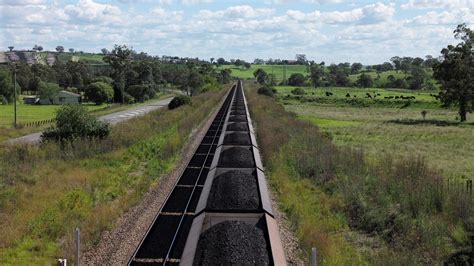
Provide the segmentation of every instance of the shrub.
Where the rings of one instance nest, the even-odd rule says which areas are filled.
[[[306,93],[304,89],[300,88],[296,88],[291,91],[291,93],[295,95],[305,95]]]
[[[174,97],[169,104],[168,107],[171,110],[179,107],[183,105],[190,104],[191,104],[191,98],[188,96],[183,95],[179,95],[175,97]]]
[[[86,109],[79,105],[63,105],[56,112],[56,122],[55,126],[50,128],[43,132],[42,137],[43,140],[51,140],[63,142],[77,138],[97,138],[101,139],[107,137],[110,132],[110,126],[106,123],[99,121],[95,117],[88,113]]]
[[[107,76],[99,76],[95,78],[92,81],[92,83],[98,82],[102,82],[112,85],[114,81],[113,80],[113,79]]]
[[[103,82],[95,82],[87,86],[87,87],[85,91],[85,97],[99,105],[103,103],[108,102],[113,98],[113,94],[114,92],[112,86],[107,83]]]
[[[129,94],[128,93],[124,93],[124,103],[128,104],[132,104],[135,103],[135,98]]]
[[[129,86],[126,90],[126,94],[127,93],[134,97],[136,101],[141,102],[154,98],[156,93],[151,86],[147,85],[131,85],[133,86]]]
[[[273,97],[276,92],[276,90],[268,86],[264,86],[264,87],[259,88],[257,92],[260,94],[268,96]]]
[[[305,76],[303,74],[299,73],[293,73],[289,78],[288,80],[288,84],[292,86],[300,86],[304,84],[306,80]]]

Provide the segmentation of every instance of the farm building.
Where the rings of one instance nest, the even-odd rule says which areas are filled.
[[[81,95],[73,93],[68,91],[63,90],[58,93],[58,95],[53,99],[52,103],[50,99],[43,99],[36,97],[25,97],[24,99],[24,103],[27,104],[38,104],[42,105],[61,104],[77,104],[81,103]]]

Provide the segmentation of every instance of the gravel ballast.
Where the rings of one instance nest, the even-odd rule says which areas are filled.
[[[256,210],[260,207],[257,183],[256,178],[251,174],[236,170],[232,170],[221,174],[214,179],[208,201],[208,208],[215,210]]]
[[[249,145],[251,144],[251,140],[249,134],[247,133],[238,132],[234,132],[234,133],[227,134],[224,139],[224,145]]]
[[[195,256],[193,265],[270,265],[270,260],[263,231],[254,226],[240,221],[225,221],[214,226],[209,229],[200,236]]]
[[[241,168],[250,168],[255,167],[255,164],[252,152],[247,148],[237,147],[233,147],[222,151],[218,166],[220,167]]]

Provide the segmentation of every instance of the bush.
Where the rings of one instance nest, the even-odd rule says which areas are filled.
[[[291,91],[291,93],[295,95],[305,95],[306,93],[304,89],[300,88],[296,88]]]
[[[183,105],[190,104],[191,102],[191,98],[188,96],[183,95],[179,95],[175,97],[174,97],[169,104],[168,107],[171,110],[179,107]]]
[[[78,138],[97,138],[102,139],[108,136],[110,132],[110,126],[106,123],[99,121],[95,117],[88,113],[86,109],[79,105],[62,105],[56,112],[56,122],[55,126],[44,131],[41,137],[43,140],[66,141]]]
[[[156,93],[154,89],[151,86],[147,85],[131,85],[133,86],[129,86],[126,90],[127,93],[134,97],[136,101],[141,102],[154,98]]]
[[[99,76],[95,78],[92,81],[92,83],[98,82],[102,82],[112,85],[114,81],[113,80],[113,79],[107,76]]]
[[[102,104],[103,103],[111,101],[113,97],[114,92],[112,86],[107,83],[103,82],[95,82],[86,87],[85,94],[86,98],[94,102],[98,105]]]
[[[124,93],[124,103],[128,104],[132,104],[135,103],[135,98],[129,94],[128,93]]]
[[[306,80],[305,76],[303,74],[299,73],[295,73],[291,75],[288,80],[288,84],[292,86],[300,86],[304,84]]]
[[[270,88],[272,87],[265,86],[260,88],[259,88],[257,92],[260,94],[268,96],[273,97],[276,92],[276,89]]]

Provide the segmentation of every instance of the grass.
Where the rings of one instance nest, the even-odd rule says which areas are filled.
[[[98,242],[100,234],[105,230],[110,230],[118,217],[130,207],[137,203],[148,189],[155,185],[160,176],[171,171],[191,131],[199,125],[223,97],[224,91],[215,91],[193,97],[193,105],[181,107],[172,111],[162,109],[114,126],[110,137],[104,140],[79,140],[62,147],[53,143],[45,144],[41,146],[11,146],[0,148],[0,214],[2,218],[0,222],[0,261],[6,265],[37,264],[53,264],[58,257],[73,259],[73,228],[81,227],[81,243],[84,250]]]
[[[76,52],[72,54],[68,52],[64,52],[64,53],[59,54],[59,60],[65,63],[68,61],[83,61],[87,63],[98,64],[106,64],[103,60],[104,55],[100,54],[88,53],[78,53]]]
[[[21,136],[44,130],[48,125],[33,127],[27,127],[16,129],[12,128],[13,120],[13,105],[0,105],[0,142],[4,140]],[[30,105],[21,103],[17,105],[17,122],[19,125],[31,122],[53,119],[55,116],[55,112],[59,105]],[[122,111],[149,103],[151,101],[155,101],[158,99],[162,99],[174,95],[169,93],[159,93],[155,99],[152,99],[143,103],[138,103],[130,105],[112,104],[107,105],[107,104],[98,105],[92,104],[85,104],[85,106],[94,116],[101,116],[116,112]]]
[[[246,86],[251,114],[257,129],[258,139],[269,181],[276,193],[281,209],[285,211],[309,259],[310,247],[318,248],[318,262],[330,265],[353,264],[389,265],[402,264],[440,264],[459,252],[467,252],[472,255],[473,244],[469,237],[474,231],[472,220],[474,216],[473,197],[460,188],[448,189],[440,173],[430,167],[422,157],[407,153],[400,155],[389,151],[372,156],[355,145],[343,145],[333,140],[330,133],[324,129],[320,130],[314,123],[321,119],[308,113],[305,122],[295,114],[284,110],[290,105],[282,106],[275,99],[255,93],[257,85],[248,82]],[[322,118],[328,128],[337,129],[348,127],[356,127],[366,122],[353,119],[342,119]]]
[[[365,89],[331,88],[333,89],[316,89],[316,96],[311,95],[312,89],[306,89],[309,98],[318,97],[326,100],[317,102],[304,102],[293,100],[284,100],[286,110],[296,113],[300,119],[311,122],[319,127],[333,138],[335,144],[342,146],[362,148],[369,156],[376,158],[381,154],[388,153],[398,156],[411,155],[425,157],[430,167],[438,169],[447,178],[458,178],[463,177],[474,178],[474,144],[470,139],[474,132],[474,123],[459,124],[456,120],[457,111],[453,109],[445,109],[440,107],[438,102],[426,92],[416,92],[401,90]],[[379,93],[380,97],[397,95],[416,96],[415,102],[404,108],[406,100],[384,100],[376,105],[375,100],[366,98],[362,100],[367,104],[362,107],[348,102],[345,96],[347,92],[361,99],[368,91],[370,94]],[[293,87],[277,87],[282,99],[291,91]],[[325,91],[330,91],[335,94],[330,97],[323,96]],[[421,110],[427,110],[426,120],[422,119]],[[332,97],[332,101],[326,99]]]
[[[253,65],[252,63],[251,68],[247,69],[240,68],[233,65],[224,65],[219,68],[226,69],[231,69],[232,71],[231,75],[238,78],[243,79],[254,79],[253,72],[260,68],[267,72],[268,74],[272,74],[272,65]],[[303,65],[285,65],[287,66],[279,65],[273,65],[273,72],[275,76],[275,79],[279,81],[283,80],[285,66],[286,68],[286,79],[288,79],[292,73],[301,73],[305,75],[308,73],[306,71],[307,67]]]

